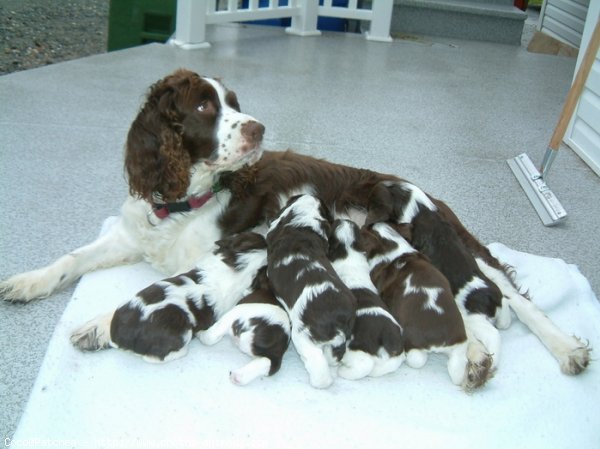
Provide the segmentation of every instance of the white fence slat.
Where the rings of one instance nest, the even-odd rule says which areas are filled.
[[[348,0],[348,7],[333,6],[333,0],[324,0],[323,5],[319,7],[319,0],[289,0],[288,5],[279,6],[279,0],[268,0],[268,6],[260,7],[260,0],[248,0],[248,8],[239,8],[240,1],[236,0],[226,0],[226,9],[220,9],[214,0],[177,0],[177,19],[175,35],[171,42],[183,48],[203,48],[209,46],[205,39],[206,25],[235,22],[272,19],[291,18],[291,25],[285,32],[302,36],[312,36],[321,34],[317,27],[317,20],[319,16],[324,16],[371,22],[370,31],[365,36],[370,40],[388,42],[392,41],[389,33],[393,6],[393,0],[381,0],[373,1],[370,9],[358,8],[358,0]]]

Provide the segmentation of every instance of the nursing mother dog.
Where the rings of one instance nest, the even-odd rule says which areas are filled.
[[[237,96],[219,80],[202,76],[182,68],[153,84],[128,133],[125,148],[125,169],[130,190],[117,222],[108,232],[89,244],[73,250],[47,266],[13,276],[0,282],[0,294],[4,300],[18,302],[47,297],[92,270],[145,261],[166,275],[188,272],[201,256],[213,250],[214,242],[228,235],[266,224],[274,218],[290,197],[302,193],[309,193],[320,200],[336,216],[350,217],[361,226],[370,207],[371,192],[383,183],[387,190],[413,192],[405,181],[396,176],[327,162],[291,152],[269,152],[262,149],[265,127],[258,119],[242,112]],[[465,251],[472,255],[482,273],[500,289],[502,297],[519,318],[541,341],[557,360],[564,374],[578,374],[587,367],[590,359],[589,348],[578,339],[562,331],[540,310],[519,292],[504,267],[466,230],[450,208],[438,199],[429,197],[427,209],[454,229]],[[409,195],[391,195],[394,217],[413,216],[407,208],[420,207]],[[413,233],[418,234],[418,221],[413,224]],[[394,183],[401,183],[399,189],[393,188]],[[86,224],[97,228],[97,222]],[[122,177],[120,170],[113,176]]]

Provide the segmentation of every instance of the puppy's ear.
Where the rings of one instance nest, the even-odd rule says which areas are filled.
[[[330,210],[324,202],[323,200],[319,199],[320,206],[319,207],[319,211],[322,217],[330,223],[334,221],[333,215]]]
[[[325,236],[326,236],[327,248],[329,248],[329,240],[331,237],[332,231],[332,227],[330,222],[326,220],[319,220],[321,228]]]
[[[360,239],[361,245],[363,249],[368,255],[376,246],[378,241],[378,237],[375,234],[371,229],[371,226],[363,226],[360,231]]]
[[[388,186],[384,185],[383,183],[379,183],[374,187],[369,196],[367,207],[367,218],[366,216],[365,226],[368,226],[378,222],[385,222],[393,220],[394,203],[393,196]]]

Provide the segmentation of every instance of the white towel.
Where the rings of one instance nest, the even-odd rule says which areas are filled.
[[[40,447],[108,448],[255,448],[260,449],[281,448],[408,449],[453,447],[460,448],[600,448],[600,373],[594,361],[584,374],[571,377],[562,374],[556,361],[527,329],[514,318],[511,327],[502,333],[502,351],[496,376],[484,387],[469,396],[450,382],[444,356],[432,355],[424,368],[417,370],[404,365],[395,373],[382,377],[351,381],[338,378],[328,390],[313,390],[297,353],[290,345],[279,373],[242,387],[229,383],[228,371],[248,362],[227,338],[211,348],[194,339],[185,358],[164,364],[148,364],[135,355],[115,349],[86,354],[73,348],[69,341],[70,331],[98,314],[109,312],[149,283],[164,277],[143,263],[94,272],[83,276],[55,331],[25,411],[13,440],[13,445],[33,443]],[[587,339],[592,347],[600,348],[600,306],[589,284],[576,267],[559,260],[520,253],[497,243],[489,246],[497,258],[516,267],[519,281],[539,306],[566,332]]]

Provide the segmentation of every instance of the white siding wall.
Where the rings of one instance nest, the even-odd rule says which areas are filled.
[[[592,67],[569,128],[565,137],[565,142],[600,176],[600,51]],[[600,0],[591,0],[589,11],[583,34],[582,44],[577,63],[578,68],[594,28],[600,17]]]
[[[545,0],[540,15],[540,22],[538,27],[542,32],[576,48],[580,47],[586,17],[590,0]]]

